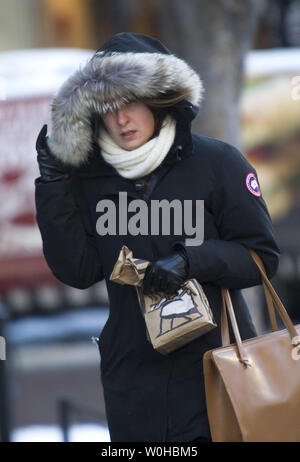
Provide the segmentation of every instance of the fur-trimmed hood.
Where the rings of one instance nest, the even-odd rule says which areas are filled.
[[[102,115],[108,111],[117,109],[123,104],[139,98],[158,98],[171,91],[177,95],[181,95],[193,105],[198,107],[202,99],[203,87],[200,78],[186,62],[171,54],[169,50],[158,40],[141,34],[122,33],[114,36],[99,49],[85,67],[75,72],[62,86],[53,100],[52,107],[52,132],[48,142],[50,148],[54,155],[66,164],[77,167],[86,162],[92,146],[93,134],[91,119],[94,114]]]

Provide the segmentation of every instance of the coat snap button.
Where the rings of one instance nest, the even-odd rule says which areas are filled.
[[[183,159],[182,158],[180,154],[181,153],[183,149],[182,145],[178,145],[177,148],[177,153],[176,151],[177,157],[177,159],[179,160]]]
[[[145,185],[143,182],[137,182],[136,181],[135,186],[136,191],[142,191],[144,189]]]

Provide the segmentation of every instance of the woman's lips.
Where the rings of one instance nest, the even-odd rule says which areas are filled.
[[[130,139],[133,138],[136,132],[135,130],[131,130],[129,131],[128,131],[121,133],[122,138],[126,139]]]

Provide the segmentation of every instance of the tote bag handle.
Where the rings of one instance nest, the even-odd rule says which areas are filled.
[[[265,269],[260,258],[255,251],[250,250],[251,255],[258,267],[262,277],[262,282],[267,303],[270,318],[273,331],[278,329],[275,316],[274,305],[282,320],[292,339],[298,336],[297,332],[288,314],[273,287],[266,275]],[[239,360],[246,366],[251,366],[241,339],[232,303],[228,289],[222,287],[222,303],[221,324],[222,346],[228,346],[230,342],[229,328],[228,324],[227,313],[228,312],[235,337]]]

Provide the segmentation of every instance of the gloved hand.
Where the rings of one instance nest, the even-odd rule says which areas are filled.
[[[38,154],[37,159],[39,166],[40,173],[42,181],[48,182],[59,180],[65,178],[68,172],[68,168],[53,155],[50,150],[47,144],[47,125],[44,125],[41,130],[38,136],[36,143],[36,149]]]
[[[173,251],[171,254],[156,261],[147,267],[143,282],[143,291],[145,295],[161,293],[169,295],[175,294],[182,284],[186,281],[188,273],[188,260],[183,251]]]

